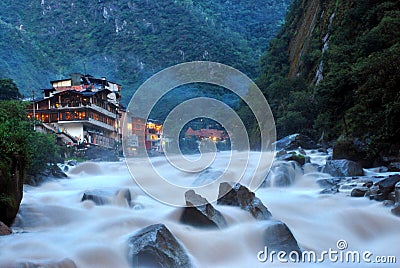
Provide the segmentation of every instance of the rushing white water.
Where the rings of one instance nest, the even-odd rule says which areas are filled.
[[[60,260],[69,257],[80,267],[129,267],[127,239],[140,228],[157,223],[164,223],[183,244],[196,267],[267,267],[286,266],[294,264],[262,263],[257,260],[257,253],[264,248],[261,236],[263,226],[262,222],[257,221],[248,213],[235,207],[214,205],[227,218],[228,228],[221,230],[211,230],[199,229],[179,223],[181,209],[163,204],[147,196],[133,181],[124,162],[117,163],[84,163],[71,170],[68,179],[48,182],[39,187],[26,186],[20,214],[13,227],[14,235],[0,237],[0,267],[14,267],[16,263],[27,261]],[[295,172],[294,185],[286,188],[261,188],[255,193],[270,210],[274,218],[281,220],[288,225],[303,250],[313,250],[319,253],[330,248],[337,250],[336,243],[339,239],[346,239],[349,250],[370,251],[375,255],[400,257],[400,249],[397,245],[400,240],[400,218],[391,215],[390,210],[379,203],[363,198],[350,198],[343,194],[329,195],[320,195],[316,180],[328,176],[311,169],[304,175],[300,172]],[[110,205],[97,206],[91,201],[81,202],[83,193],[87,190],[108,190],[128,188],[132,196],[131,207],[122,196],[114,197]],[[160,158],[154,158],[154,163],[165,172],[169,172],[170,166]],[[328,260],[321,267],[338,266],[342,267],[357,266],[361,264],[334,264]],[[184,179],[194,181],[198,178],[198,174],[185,175]],[[210,169],[214,172],[218,172],[220,168],[218,160]],[[366,267],[383,267],[383,264],[371,264]],[[181,174],[175,172],[174,176],[182,180]],[[300,267],[310,267],[310,264],[302,263]],[[387,267],[396,267],[396,264],[387,264]],[[319,157],[312,161],[322,161]]]

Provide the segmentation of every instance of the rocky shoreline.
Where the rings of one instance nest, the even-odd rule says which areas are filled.
[[[363,159],[357,158],[355,154],[350,154],[345,150],[354,151],[354,147],[345,148],[341,145],[332,149],[334,150],[328,150],[310,140],[307,136],[295,134],[284,138],[276,142],[276,146],[279,150],[276,155],[276,161],[272,168],[272,172],[276,169],[283,171],[282,174],[286,175],[279,178],[278,186],[289,186],[293,180],[294,175],[289,173],[285,168],[289,165],[298,165],[303,170],[312,168],[316,171],[329,174],[331,178],[321,179],[316,182],[322,189],[319,194],[332,194],[343,193],[351,197],[365,197],[379,202],[383,202],[384,206],[389,207],[394,215],[400,216],[400,169],[397,169],[399,158],[395,157],[383,157],[387,166],[381,166],[365,169],[362,167]],[[302,147],[303,145],[311,153],[319,152],[325,156],[325,163],[321,164],[311,164],[310,157]],[[350,155],[353,160],[347,159],[336,159]],[[268,177],[266,184],[268,186]]]

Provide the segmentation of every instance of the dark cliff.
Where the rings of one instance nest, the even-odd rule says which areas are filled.
[[[363,156],[373,159],[399,155],[400,115],[400,2],[396,1],[360,1],[340,0],[336,1],[314,0],[295,0],[288,12],[285,24],[276,38],[271,41],[270,47],[262,61],[264,72],[258,80],[258,84],[265,94],[275,115],[278,137],[298,132],[309,135],[323,142],[351,141],[359,147],[363,147]]]

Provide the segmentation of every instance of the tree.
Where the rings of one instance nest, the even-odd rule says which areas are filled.
[[[0,78],[0,100],[15,100],[21,98],[21,94],[20,94],[18,89],[16,85],[12,79],[4,78]]]

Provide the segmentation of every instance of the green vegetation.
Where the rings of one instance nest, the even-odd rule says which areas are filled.
[[[27,119],[27,103],[14,99],[19,96],[19,92],[12,80],[8,79],[0,79],[1,91],[2,100],[0,100],[0,199],[0,220],[7,224],[11,224],[18,210],[20,202],[22,198],[22,186],[27,175],[34,176],[39,174],[47,168],[48,163],[54,164],[57,158],[58,153],[55,136],[38,133],[33,130],[33,124]]]
[[[332,1],[322,1],[317,16],[316,25],[309,39],[303,44],[294,44],[293,42],[304,13],[305,1],[296,0],[287,16],[285,24],[276,38],[272,40],[266,55],[263,59],[263,73],[258,80],[258,84],[268,99],[276,119],[278,136],[280,137],[293,133],[307,134],[317,139],[321,137],[326,141],[331,141],[339,138],[357,141],[365,146],[369,157],[376,157],[380,154],[397,154],[400,147],[400,93],[399,89],[400,73],[400,5],[398,1],[353,1],[343,0],[336,3]],[[294,51],[295,45],[303,47],[301,55],[293,55],[300,57],[300,64],[294,75],[289,75],[289,70],[294,68],[289,56],[289,51]],[[323,67],[323,80],[316,83],[316,73],[321,63]],[[329,33],[327,43],[328,49],[322,53],[324,36]]]
[[[21,97],[21,96],[18,89],[16,85],[12,79],[0,79],[0,100],[6,100],[13,99],[15,100]]]
[[[83,72],[86,64],[86,72],[96,76],[106,76],[110,80],[123,84],[123,101],[126,105],[132,94],[142,82],[156,72],[166,67],[182,62],[197,60],[208,60],[221,62],[235,67],[254,78],[259,75],[258,59],[267,46],[270,39],[274,36],[283,17],[289,0],[245,1],[241,0],[225,1],[221,0],[215,1],[206,0],[196,1],[178,0],[152,1],[138,0],[68,1],[64,0],[46,1],[27,0],[23,2],[5,0],[0,2],[0,33],[5,37],[0,40],[0,75],[14,78],[23,95],[31,95],[32,90],[49,87],[48,81],[66,77],[73,72]]]
[[[0,160],[3,176],[8,177],[12,177],[12,163],[15,161],[21,162],[28,174],[33,175],[37,174],[44,170],[48,163],[56,163],[58,152],[56,144],[56,138],[54,135],[50,135],[34,132],[32,122],[28,121],[27,116],[27,104],[21,101],[9,100],[4,100],[0,102],[0,150],[2,153],[0,156]]]

